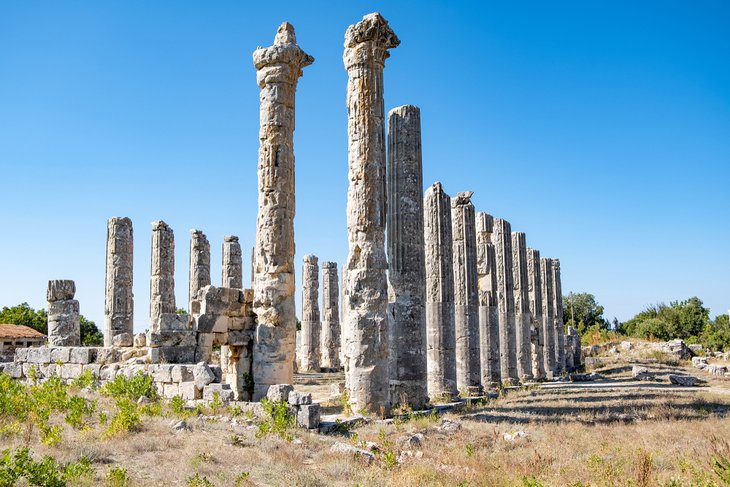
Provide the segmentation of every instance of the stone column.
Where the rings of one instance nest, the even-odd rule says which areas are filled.
[[[545,379],[544,354],[545,350],[544,346],[543,319],[542,311],[543,307],[541,266],[540,253],[537,249],[527,248],[527,255],[528,286],[529,296],[529,306],[531,317],[532,372],[535,379]]]
[[[339,308],[339,282],[336,262],[323,262],[322,267],[322,306],[321,351],[321,367],[329,369],[338,369],[341,367],[340,358],[340,331]]]
[[[239,289],[243,289],[242,276],[242,254],[241,247],[239,243],[239,237],[230,235],[224,237],[222,249],[222,287]]]
[[[48,308],[48,346],[80,346],[80,325],[79,302],[74,299],[75,291],[75,284],[73,280],[51,280],[48,284],[47,294]]]
[[[519,377],[522,382],[532,380],[531,347],[531,337],[530,333],[532,320],[530,314],[529,303],[526,236],[523,232],[512,232],[513,272],[516,335],[517,345],[517,368]]]
[[[497,297],[499,325],[500,370],[502,382],[509,385],[515,385],[519,383],[517,368],[517,343],[515,321],[515,313],[512,252],[511,229],[510,223],[500,218],[494,218],[494,232],[492,236],[492,242],[495,248],[495,256],[497,280]]]
[[[396,47],[400,42],[381,15],[374,13],[365,16],[362,21],[349,27],[345,35],[344,65],[348,73],[347,97],[348,117],[348,150],[349,182],[347,208],[347,216],[349,251],[346,265],[343,272],[345,365],[346,381],[353,410],[365,410],[371,413],[388,414],[390,405],[389,394],[387,326],[387,262],[385,254],[386,190],[385,130],[383,99],[383,71],[385,59],[389,56],[388,49]]]
[[[479,337],[481,372],[481,382],[484,387],[495,388],[501,383],[500,370],[499,339],[499,328],[497,300],[497,284],[495,248],[491,241],[491,235],[493,231],[494,220],[492,216],[483,212],[477,212],[476,217],[477,264],[478,293],[479,303],[478,313],[479,319]]]
[[[163,314],[175,314],[176,308],[174,274],[174,237],[173,230],[163,221],[154,221],[152,225],[152,245],[151,268],[150,301],[150,329],[154,332],[161,332],[160,320]]]
[[[481,388],[481,375],[479,341],[478,294],[477,275],[477,261],[475,215],[474,207],[470,200],[473,192],[459,192],[451,201],[452,235],[453,245],[454,298],[455,320],[457,387],[461,393],[468,396],[478,394]]]
[[[420,111],[416,106],[407,105],[390,110],[388,118],[387,198],[387,245],[389,265],[388,277],[389,360],[391,401],[393,405],[409,405],[415,409],[420,409],[426,404],[428,396],[427,385],[425,299],[424,235],[423,230],[423,196]]]
[[[104,330],[104,343],[106,347],[115,346],[132,346],[134,333],[133,326],[134,307],[133,302],[133,234],[132,221],[128,218],[113,217],[108,220],[107,229],[106,256],[105,307]]]
[[[303,259],[302,276],[302,307],[301,330],[301,370],[319,372],[320,366],[320,332],[321,326],[318,300],[319,294],[319,281],[318,258],[313,255],[305,255]]]
[[[254,273],[254,311],[258,318],[253,355],[254,401],[266,396],[270,384],[292,384],[296,335],[294,253],[294,224],[295,207],[294,178],[295,167],[293,143],[296,86],[303,69],[315,60],[297,45],[293,26],[285,21],[278,29],[273,46],[256,49],[253,55],[260,95],[260,146],[258,156],[258,208],[256,242],[253,261]]]
[[[190,254],[189,281],[189,291],[188,302],[191,303],[197,296],[199,290],[206,286],[211,285],[210,264],[210,245],[208,239],[201,230],[191,229]]]
[[[454,296],[454,287],[451,206],[450,197],[444,192],[440,182],[435,182],[424,194],[424,237],[425,245],[427,348],[427,360],[428,392],[431,400],[450,399],[457,394],[456,371]]]
[[[559,259],[553,259],[553,302],[555,317],[556,356],[556,370],[557,374],[563,374],[566,370],[565,343],[565,337],[563,315],[562,289],[561,282],[560,263]]]
[[[546,374],[548,378],[552,378],[554,374],[556,361],[555,362],[556,353],[555,346],[556,340],[554,322],[553,285],[553,263],[552,259],[546,258],[541,258],[540,262],[540,266],[542,281],[542,295],[543,299],[542,306],[542,315],[543,321],[542,328],[542,332],[544,339],[544,352],[543,357]]]

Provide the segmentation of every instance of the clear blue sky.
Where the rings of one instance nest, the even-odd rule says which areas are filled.
[[[385,63],[385,109],[405,104],[419,105],[423,117],[424,185],[440,179],[448,193],[473,190],[477,209],[509,220],[542,255],[562,259],[563,291],[592,292],[605,307],[607,318],[627,319],[648,304],[699,296],[716,316],[730,308],[730,3],[726,1],[566,2],[257,2],[125,2],[7,1],[0,3],[0,161],[3,203],[0,210],[0,306],[26,302],[44,308],[47,279],[74,278],[83,315],[103,324],[106,219],[112,216],[129,216],[135,224],[135,329],[147,328],[151,221],[165,219],[177,233],[177,304],[186,308],[189,228],[202,228],[212,242],[213,283],[220,283],[220,245],[225,234],[239,234],[246,257],[253,244],[257,206],[258,91],[251,55],[255,47],[271,45],[277,26],[286,19],[295,25],[300,46],[317,59],[299,82],[296,107],[297,281],[303,255],[311,253],[343,264],[347,251],[345,211],[347,182],[346,73],[341,62],[345,28],[373,10],[382,12],[402,42]]]

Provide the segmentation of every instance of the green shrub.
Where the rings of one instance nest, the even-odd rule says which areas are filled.
[[[187,479],[187,483],[188,487],[214,487],[213,483],[205,477],[201,477],[197,472],[195,475]]]
[[[151,376],[140,371],[129,378],[123,375],[119,375],[113,380],[108,382],[101,390],[101,392],[116,399],[125,398],[136,402],[140,397],[144,396],[154,401],[158,399],[158,395]]]
[[[110,467],[107,473],[106,478],[106,484],[110,487],[127,487],[130,485],[131,481],[126,468],[120,467]]]
[[[39,461],[33,460],[29,448],[25,447],[16,449],[13,453],[8,449],[2,451],[0,458],[0,487],[11,487],[23,479],[28,485],[47,487],[65,487],[69,481],[91,476],[93,472],[90,461],[86,458],[63,465],[59,463],[50,456],[45,456]]]
[[[135,402],[125,397],[124,397],[117,400],[116,404],[118,411],[112,418],[108,427],[104,436],[111,437],[121,433],[137,430],[141,422],[139,411]]]
[[[259,426],[257,437],[260,437],[270,433],[278,434],[281,438],[291,442],[293,437],[288,430],[293,427],[295,423],[294,415],[290,412],[288,404],[284,401],[270,401],[265,398],[260,401],[266,415],[266,419]]]

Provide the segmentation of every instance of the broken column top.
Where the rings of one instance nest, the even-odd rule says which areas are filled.
[[[444,192],[443,187],[441,182],[437,181],[432,184],[427,190],[427,192],[429,191],[435,194],[443,194]]]
[[[400,41],[381,14],[376,12],[364,16],[360,22],[349,26],[345,34],[345,42],[344,46],[347,48],[355,47],[357,44],[369,41],[375,41],[383,45],[385,50],[383,60],[388,57],[387,49],[394,48],[400,44]]]
[[[74,298],[75,292],[75,282],[72,280],[49,280],[47,292],[47,301],[51,302],[63,300],[70,300]]]
[[[196,237],[205,237],[205,236],[202,230],[196,229],[190,229],[191,236]]]
[[[303,262],[316,265],[318,262],[318,257],[313,254],[308,254],[303,257]]]
[[[473,193],[472,191],[468,191],[464,192],[460,192],[455,195],[451,200],[451,204],[452,208],[460,206],[467,206],[472,205],[470,200]]]
[[[109,224],[110,223],[123,223],[129,225],[133,224],[132,223],[131,219],[128,217],[112,217],[108,219]]]
[[[323,269],[336,269],[337,267],[337,263],[335,262],[327,261],[323,261],[322,264],[321,263]]]
[[[162,220],[152,221],[152,227],[153,231],[156,230],[165,229],[169,229],[169,226]]]
[[[290,23],[284,22],[279,26],[273,45],[269,47],[258,47],[253,54],[254,65],[257,70],[257,83],[262,89],[268,81],[281,82],[288,81],[292,83],[303,74],[302,68],[312,64],[315,60],[312,56],[304,52],[296,43],[294,28]],[[270,66],[279,68],[272,71],[263,69]]]
[[[225,236],[224,237],[224,241],[227,242],[238,242],[240,237],[232,235],[227,235]]]
[[[411,105],[405,105],[397,107],[391,109],[388,113],[389,119],[393,114],[397,114],[403,116],[407,115],[410,113],[415,113],[420,114],[420,110],[417,106]]]
[[[493,233],[494,220],[493,216],[487,213],[483,212],[476,212],[476,229],[477,233],[484,232],[489,233]]]

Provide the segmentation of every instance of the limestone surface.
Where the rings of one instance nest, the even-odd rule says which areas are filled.
[[[526,235],[522,232],[513,232],[512,236],[513,274],[515,313],[517,363],[518,375],[522,381],[532,380],[531,347],[531,328],[532,320],[529,305],[529,293],[527,261]]]
[[[391,403],[409,405],[415,409],[421,409],[428,399],[427,383],[424,244],[420,110],[411,104],[390,110],[388,117],[387,205],[387,246],[389,262],[388,279],[389,370]]]
[[[210,245],[208,239],[201,230],[191,229],[190,254],[189,281],[189,291],[188,298],[190,303],[197,297],[197,293],[205,286],[211,285],[210,262]]]
[[[452,242],[451,199],[444,191],[440,182],[435,182],[424,194],[424,227],[426,282],[427,363],[428,395],[433,400],[444,397],[450,398],[457,395],[456,370],[454,297],[453,251]]]
[[[48,284],[47,294],[48,304],[48,346],[76,346],[80,345],[80,325],[79,302],[73,298],[75,294],[75,283],[71,280],[51,280]]]
[[[556,355],[555,347],[556,341],[554,321],[555,317],[554,313],[553,292],[553,260],[549,258],[541,258],[540,262],[540,266],[542,282],[542,316],[543,320],[542,331],[544,339],[544,351],[543,358],[545,371],[548,378],[552,377],[555,373]]]
[[[495,248],[491,241],[491,235],[493,231],[494,220],[492,216],[483,212],[477,212],[476,217],[477,263],[478,294],[479,304],[478,312],[479,318],[479,334],[481,373],[481,382],[484,387],[495,388],[501,383],[500,370],[499,339],[499,326],[497,300],[497,284]]]
[[[150,294],[150,331],[160,331],[160,319],[163,314],[175,314],[176,310],[174,274],[174,232],[164,221],[154,221],[152,225],[152,248]]]
[[[321,342],[320,346],[321,352],[321,367],[331,369],[339,369],[341,365],[340,360],[340,346],[341,336],[339,314],[339,281],[337,267],[337,263],[333,262],[322,262],[322,299]]]
[[[492,236],[492,240],[495,250],[495,256],[497,280],[497,298],[499,325],[500,370],[502,382],[507,384],[516,385],[519,381],[517,366],[517,342],[516,337],[515,314],[512,252],[511,227],[509,222],[499,218],[495,218]]]
[[[222,287],[239,289],[243,288],[242,275],[242,250],[237,236],[228,235],[224,237],[222,249]]]
[[[462,394],[469,395],[478,393],[481,381],[479,337],[476,230],[474,206],[471,201],[472,192],[461,192],[451,199],[454,287],[457,387]]]
[[[385,59],[389,56],[388,50],[397,46],[400,42],[383,17],[374,12],[348,28],[345,34],[344,64],[348,74],[347,97],[348,119],[348,177],[349,181],[347,207],[348,245],[348,257],[343,273],[343,303],[345,375],[350,400],[354,410],[364,409],[372,413],[387,414],[390,406],[389,393],[387,309],[387,262],[385,253],[386,199],[385,190],[386,186],[385,129],[383,99],[383,71]]]
[[[294,177],[295,165],[293,143],[296,86],[303,69],[315,60],[297,45],[293,26],[285,21],[278,29],[272,47],[258,48],[252,55],[257,74],[257,82],[260,89],[260,146],[258,156],[258,207],[256,241],[253,260],[254,310],[258,318],[253,362],[254,400],[260,400],[272,384],[293,383],[296,333],[294,255],[294,224],[295,208]]]
[[[320,349],[320,333],[321,327],[319,305],[319,275],[318,258],[312,254],[304,256],[302,271],[302,304],[300,366],[303,371],[319,371],[321,354]]]

